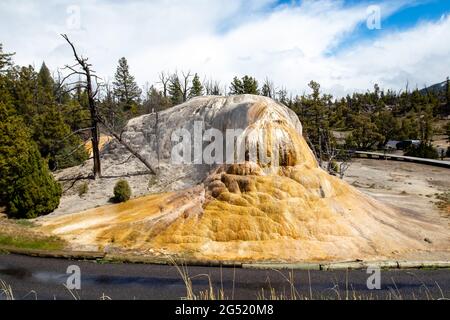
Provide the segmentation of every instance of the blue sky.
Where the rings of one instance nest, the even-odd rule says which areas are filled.
[[[368,30],[365,25],[361,24],[349,37],[346,41],[341,44],[340,48],[344,48],[349,46],[362,39],[369,39],[374,40],[387,34],[409,29],[421,23],[439,20],[444,15],[450,13],[450,0],[423,0],[419,1],[407,1],[410,2],[399,10],[388,16],[383,18],[382,23],[382,28],[379,30]],[[350,5],[357,3],[361,3],[362,1],[353,0],[351,1],[347,0],[345,4]],[[369,4],[377,4],[373,1],[370,1]],[[283,0],[279,3],[286,3],[286,0]]]
[[[225,90],[233,76],[252,75],[262,81],[268,76],[278,87],[300,94],[307,91],[310,79],[318,81],[324,90],[337,97],[356,91],[367,91],[376,83],[387,89],[401,90],[407,84],[420,87],[443,81],[450,73],[450,0],[382,0],[378,1],[328,0],[279,1],[275,0],[155,0],[151,1],[83,0],[21,0],[1,0],[0,5],[0,39],[6,51],[16,51],[15,62],[22,65],[32,64],[37,67],[44,61],[55,72],[71,61],[70,50],[59,34],[67,33],[85,55],[89,57],[99,74],[105,79],[111,79],[119,58],[126,57],[140,85],[157,83],[159,71],[190,71],[199,73],[203,79],[219,80]],[[367,10],[370,5],[379,5],[381,16],[381,30],[367,29]]]
[[[344,49],[359,41],[368,39],[373,40],[384,35],[391,33],[409,29],[421,23],[439,20],[442,16],[450,13],[450,0],[413,0],[409,1],[405,1],[405,5],[401,6],[399,10],[387,16],[384,16],[382,20],[382,28],[379,30],[369,30],[363,22],[350,34],[346,40],[341,43],[332,53],[337,53],[339,49]],[[279,0],[270,6],[270,10],[274,10],[279,6],[298,6],[305,1],[295,0]],[[364,3],[368,5],[376,5],[378,1],[350,0],[342,1],[344,6],[350,7]]]
[[[446,0],[430,0],[426,1],[422,1],[407,7],[395,13],[384,21],[384,27],[386,30],[397,29],[401,29],[411,27],[418,23],[427,20],[435,20],[439,19],[442,15],[450,12],[450,1]]]

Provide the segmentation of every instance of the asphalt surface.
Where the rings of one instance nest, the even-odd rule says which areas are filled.
[[[150,299],[154,300],[179,299],[186,297],[186,287],[178,270],[172,266],[129,264],[107,264],[84,261],[70,261],[66,260],[37,258],[9,254],[11,255],[0,255],[0,279],[12,288],[15,299],[75,300],[97,300],[103,297],[117,300]],[[227,299],[260,299],[263,288],[267,299],[270,295],[270,289],[275,290],[278,297],[283,294],[289,298],[293,290],[288,279],[294,277],[295,293],[303,298],[327,299],[431,299],[450,298],[450,269],[422,270],[381,270],[381,290],[368,290],[367,285],[368,274],[366,270],[340,271],[295,271],[257,270],[232,268],[187,267],[188,273],[192,280],[194,294],[209,288],[208,275],[211,279],[213,287],[218,290],[222,288]],[[70,292],[65,286],[68,277],[67,268],[72,265],[79,266],[81,273],[81,289]],[[6,298],[0,284],[0,300]]]

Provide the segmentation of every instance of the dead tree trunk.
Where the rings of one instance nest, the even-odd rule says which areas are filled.
[[[73,66],[65,66],[72,72],[67,76],[65,77],[63,81],[74,75],[83,75],[86,79],[82,83],[88,95],[89,108],[90,112],[91,128],[92,142],[94,166],[93,170],[94,174],[94,178],[101,177],[101,168],[99,142],[99,123],[120,143],[132,154],[144,164],[149,169],[152,174],[156,175],[156,171],[148,161],[135,150],[126,142],[122,139],[121,135],[117,134],[114,129],[109,126],[107,122],[103,120],[99,113],[96,103],[96,97],[98,93],[99,85],[97,81],[98,77],[94,73],[96,72],[91,69],[91,64],[87,63],[88,59],[79,56],[75,48],[66,35],[62,35],[72,48],[77,64]],[[93,79],[96,81],[96,87],[94,92],[93,85]],[[75,69],[77,67],[80,69]]]
[[[89,106],[91,117],[91,122],[92,128],[91,132],[92,136],[92,144],[94,164],[94,178],[101,177],[101,166],[100,157],[99,140],[98,117],[98,112],[95,104],[95,100],[93,94],[89,68],[87,68],[87,80],[88,84],[87,87],[87,91],[89,99]]]
[[[190,79],[192,76],[190,70],[186,75],[183,71],[182,73],[183,79],[182,88],[183,102],[186,102],[188,99],[190,89],[189,86]]]
[[[156,171],[153,167],[144,157],[140,155],[138,151],[134,150],[128,143],[124,141],[122,137],[118,134],[111,128],[110,128],[108,124],[99,117],[98,118],[100,122],[109,133],[111,135],[121,144],[133,155],[138,159],[150,170],[151,174],[156,175]]]
[[[96,75],[92,75],[91,64],[87,63],[88,59],[83,57],[79,56],[73,44],[69,39],[67,35],[61,35],[68,43],[71,47],[75,58],[77,62],[77,65],[71,66],[67,66],[65,67],[73,72],[64,79],[66,79],[73,75],[81,75],[85,77],[84,86],[88,95],[88,101],[90,113],[91,127],[91,137],[93,154],[93,158],[94,164],[93,169],[94,179],[101,177],[101,164],[100,160],[99,139],[98,116],[98,111],[96,106],[95,97],[98,91],[93,90],[92,81],[93,76],[97,79]],[[79,69],[75,69],[78,64]]]

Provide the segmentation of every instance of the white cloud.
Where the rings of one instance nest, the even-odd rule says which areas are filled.
[[[363,43],[333,58],[333,63],[343,67],[344,71],[341,75],[343,80],[350,87],[358,88],[362,84],[367,87],[376,83],[382,83],[384,87],[404,88],[408,81],[411,87],[429,85],[442,81],[449,75],[450,55],[450,43],[446,39],[450,31],[450,16],[446,16],[433,23],[429,22],[421,24],[410,30],[391,34],[371,43]]]
[[[20,64],[40,64],[44,59],[53,70],[73,61],[69,49],[59,34],[67,32],[83,53],[88,56],[101,76],[112,77],[118,58],[126,56],[139,83],[156,82],[158,72],[162,70],[191,70],[228,84],[234,75],[251,74],[262,80],[267,76],[290,91],[301,93],[307,89],[307,83],[313,79],[320,82],[324,90],[339,95],[356,90],[367,90],[377,83],[386,88],[401,89],[408,80],[411,86],[442,81],[447,75],[444,66],[450,65],[450,43],[444,40],[450,29],[450,17],[444,17],[441,21],[425,23],[408,30],[388,34],[376,40],[356,44],[333,55],[333,49],[344,41],[359,26],[365,23],[367,4],[346,5],[340,0],[303,1],[301,5],[287,5],[275,7],[275,0],[255,0],[177,1],[159,0],[153,1],[83,0],[77,2],[81,11],[81,30],[68,30],[66,22],[69,17],[66,9],[75,2],[25,0],[21,1],[3,0],[0,4],[0,38],[7,50],[16,51],[15,61]],[[411,2],[404,1],[386,1],[381,4],[383,17],[389,15]]]

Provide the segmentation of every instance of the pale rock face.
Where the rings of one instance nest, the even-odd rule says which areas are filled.
[[[296,115],[286,107],[268,98],[246,95],[233,97],[200,97],[157,115],[147,115],[130,121],[123,136],[134,148],[158,166],[158,175],[151,191],[171,190],[175,191],[136,199],[123,204],[93,209],[72,215],[48,217],[41,220],[41,231],[58,235],[68,240],[74,248],[84,250],[93,248],[162,256],[178,256],[203,260],[240,261],[315,261],[399,259],[438,251],[441,257],[449,258],[450,239],[448,229],[430,222],[421,221],[374,200],[337,178],[329,175],[319,167],[302,134],[302,127]],[[182,128],[193,134],[195,121],[204,121],[205,129],[214,128],[224,132],[228,129],[242,129],[245,154],[255,149],[265,151],[262,157],[236,164],[218,165],[175,165],[170,161],[174,142],[170,138],[175,130]],[[131,156],[118,144],[114,142],[108,145],[103,155],[105,171],[111,174],[135,173],[146,169],[135,159],[126,160]],[[263,149],[268,145],[277,147]],[[425,238],[433,240],[426,243]]]
[[[229,97],[199,97],[161,113],[146,115],[130,120],[122,136],[128,143],[158,169],[158,182],[151,187],[151,192],[178,190],[201,183],[217,165],[201,164],[174,164],[172,160],[172,149],[179,143],[172,140],[172,136],[176,130],[184,129],[188,131],[192,139],[191,159],[194,160],[194,126],[197,121],[203,123],[203,132],[212,128],[219,130],[226,137],[226,130],[243,130],[241,137],[247,137],[246,149],[256,150],[256,145],[262,145],[268,141],[267,137],[262,136],[267,126],[275,127],[271,130],[276,136],[271,142],[285,148],[292,148],[294,138],[293,130],[302,135],[302,125],[293,111],[269,98],[251,95],[242,95]],[[104,171],[105,175],[133,174],[139,172],[145,172],[147,168],[134,157],[129,159],[131,154],[118,142],[114,141],[107,145],[102,153]],[[303,160],[314,163],[312,152],[307,149]],[[226,141],[224,141],[223,160],[226,161]],[[205,142],[204,147],[209,143]]]

